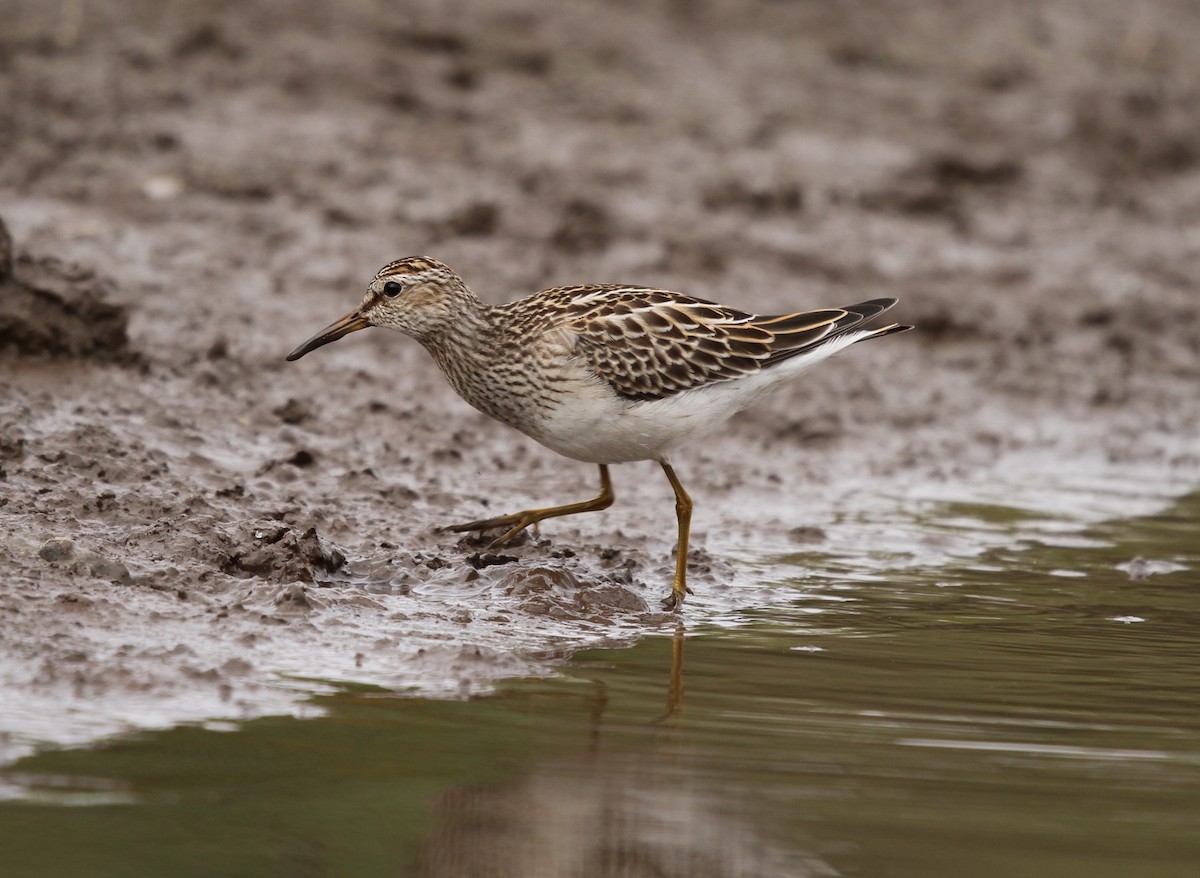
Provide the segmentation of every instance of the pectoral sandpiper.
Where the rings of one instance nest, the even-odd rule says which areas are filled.
[[[895,323],[867,330],[860,324],[894,306],[896,299],[882,298],[843,307],[763,317],[666,290],[623,285],[587,285],[550,289],[495,307],[479,300],[455,271],[432,258],[410,257],[384,265],[370,284],[360,306],[293,350],[286,359],[295,360],[323,345],[370,326],[388,327],[413,337],[428,350],[454,389],[472,406],[566,457],[599,465],[601,488],[595,499],[561,506],[528,510],[450,527],[453,532],[503,530],[493,545],[504,545],[526,528],[548,518],[604,509],[615,499],[608,471],[609,464],[656,459],[675,493],[678,535],[674,581],[663,608],[677,609],[684,600],[692,503],[667,457],[685,442],[718,426],[806,368],[856,342],[911,329]]]

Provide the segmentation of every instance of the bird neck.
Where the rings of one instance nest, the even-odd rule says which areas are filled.
[[[459,350],[478,347],[482,340],[486,340],[492,337],[493,321],[491,313],[494,307],[482,301],[469,290],[463,289],[456,294],[452,309],[448,315],[420,339],[433,353],[435,347]]]
[[[430,353],[446,376],[460,393],[469,373],[476,372],[490,364],[500,355],[499,342],[494,315],[495,308],[477,298],[471,291],[465,289],[457,292],[451,311],[435,325],[415,337]]]
[[[502,306],[491,306],[476,299],[470,306],[462,309],[436,339],[421,339],[449,383],[462,398],[478,410],[502,422],[521,429],[527,401],[510,385],[513,374],[522,375],[524,352],[512,344],[509,311]]]

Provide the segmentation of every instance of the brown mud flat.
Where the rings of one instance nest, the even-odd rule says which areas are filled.
[[[670,490],[652,463],[616,467],[612,510],[547,524],[542,533],[502,552],[439,532],[441,524],[594,494],[595,468],[559,459],[458,402],[417,345],[382,331],[356,335],[293,365],[282,362],[290,348],[351,307],[379,264],[419,252],[453,264],[486,300],[584,280],[658,284],[763,313],[895,295],[918,332],[852,349],[675,461],[696,503],[691,621],[773,599],[734,558],[833,538],[839,508],[901,503],[927,486],[1032,478],[1032,472],[1153,474],[1187,489],[1199,482],[1200,266],[1200,14],[1191,3],[1054,3],[999,9],[990,3],[726,4],[409,3],[403,15],[357,4],[266,2],[215,7],[127,0],[56,4],[17,0],[0,39],[0,216],[13,238],[0,237],[0,679],[8,749],[178,721],[294,710],[315,676],[444,694],[472,693],[500,676],[540,672],[580,643],[617,642],[674,621],[653,609],[668,587],[674,527]]]

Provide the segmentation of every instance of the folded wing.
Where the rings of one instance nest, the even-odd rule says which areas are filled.
[[[576,337],[576,353],[620,396],[635,401],[662,399],[704,385],[743,377],[808,351],[878,315],[895,304],[895,299],[877,299],[850,306],[763,317],[668,291],[636,287],[600,286],[568,288],[546,292],[560,298],[562,326]]]

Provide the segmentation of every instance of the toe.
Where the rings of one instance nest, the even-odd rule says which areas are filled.
[[[487,531],[511,526],[514,520],[512,516],[503,516],[495,518],[478,520],[461,524],[445,526],[443,530],[451,532]]]

